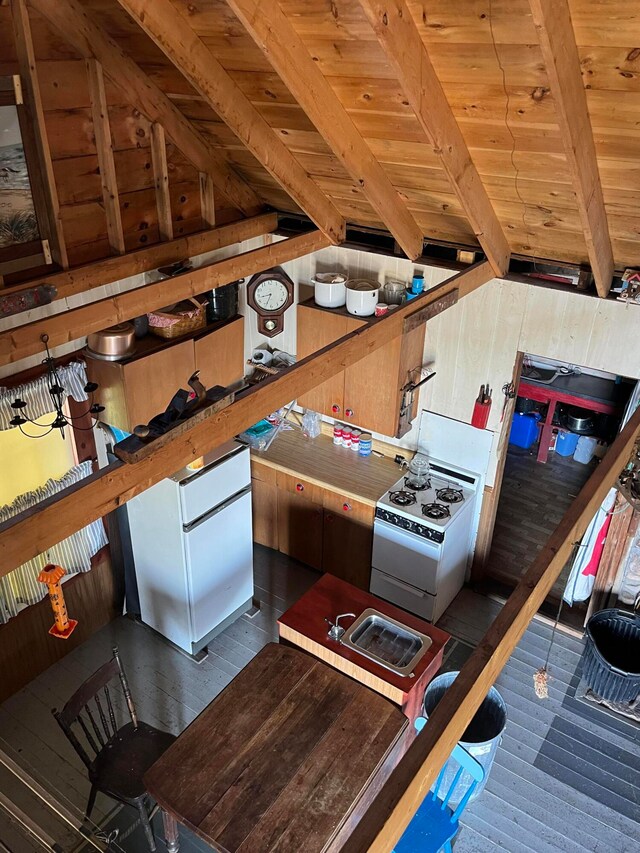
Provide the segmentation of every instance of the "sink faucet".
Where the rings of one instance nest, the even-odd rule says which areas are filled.
[[[325,617],[325,621],[331,626],[328,632],[328,636],[339,643],[346,629],[339,624],[340,619],[351,617],[355,617],[355,613],[343,613],[335,617],[335,623],[328,618]]]

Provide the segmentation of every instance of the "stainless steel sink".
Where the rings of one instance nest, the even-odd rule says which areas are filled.
[[[431,638],[373,609],[369,608],[362,612],[353,624],[346,630],[340,642],[358,653],[391,671],[401,676],[412,677],[417,664],[432,644]]]

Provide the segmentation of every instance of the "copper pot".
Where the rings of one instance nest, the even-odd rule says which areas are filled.
[[[108,360],[117,360],[131,355],[135,347],[135,331],[133,323],[125,322],[113,326],[95,333],[90,334],[87,339],[89,353]]]

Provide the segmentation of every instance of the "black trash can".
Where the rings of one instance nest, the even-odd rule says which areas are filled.
[[[640,616],[617,609],[607,609],[597,613],[588,620],[586,632],[587,643],[583,653],[583,676],[591,690],[605,700],[621,704],[633,702],[640,693]]]

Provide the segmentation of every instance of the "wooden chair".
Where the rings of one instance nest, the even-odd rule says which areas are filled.
[[[458,763],[459,767],[451,783],[446,791],[442,790],[444,777],[449,761],[442,769],[432,789],[420,806],[392,853],[452,853],[452,842],[459,829],[459,819],[477,786],[484,778],[485,772],[481,764],[461,746],[457,743],[450,757]],[[465,770],[471,775],[472,780],[456,808],[452,809],[449,804]],[[425,718],[418,717],[414,723],[419,732],[426,722]]]
[[[102,666],[82,684],[59,713],[55,708],[52,712],[70,742],[87,768],[91,789],[84,818],[89,819],[98,790],[122,803],[133,806],[138,810],[150,850],[154,852],[156,848],[147,808],[149,799],[143,783],[143,775],[175,740],[175,736],[157,729],[138,720],[131,694],[119,656],[118,649],[113,647],[113,658]],[[127,707],[130,720],[119,728],[108,684],[118,677]]]

